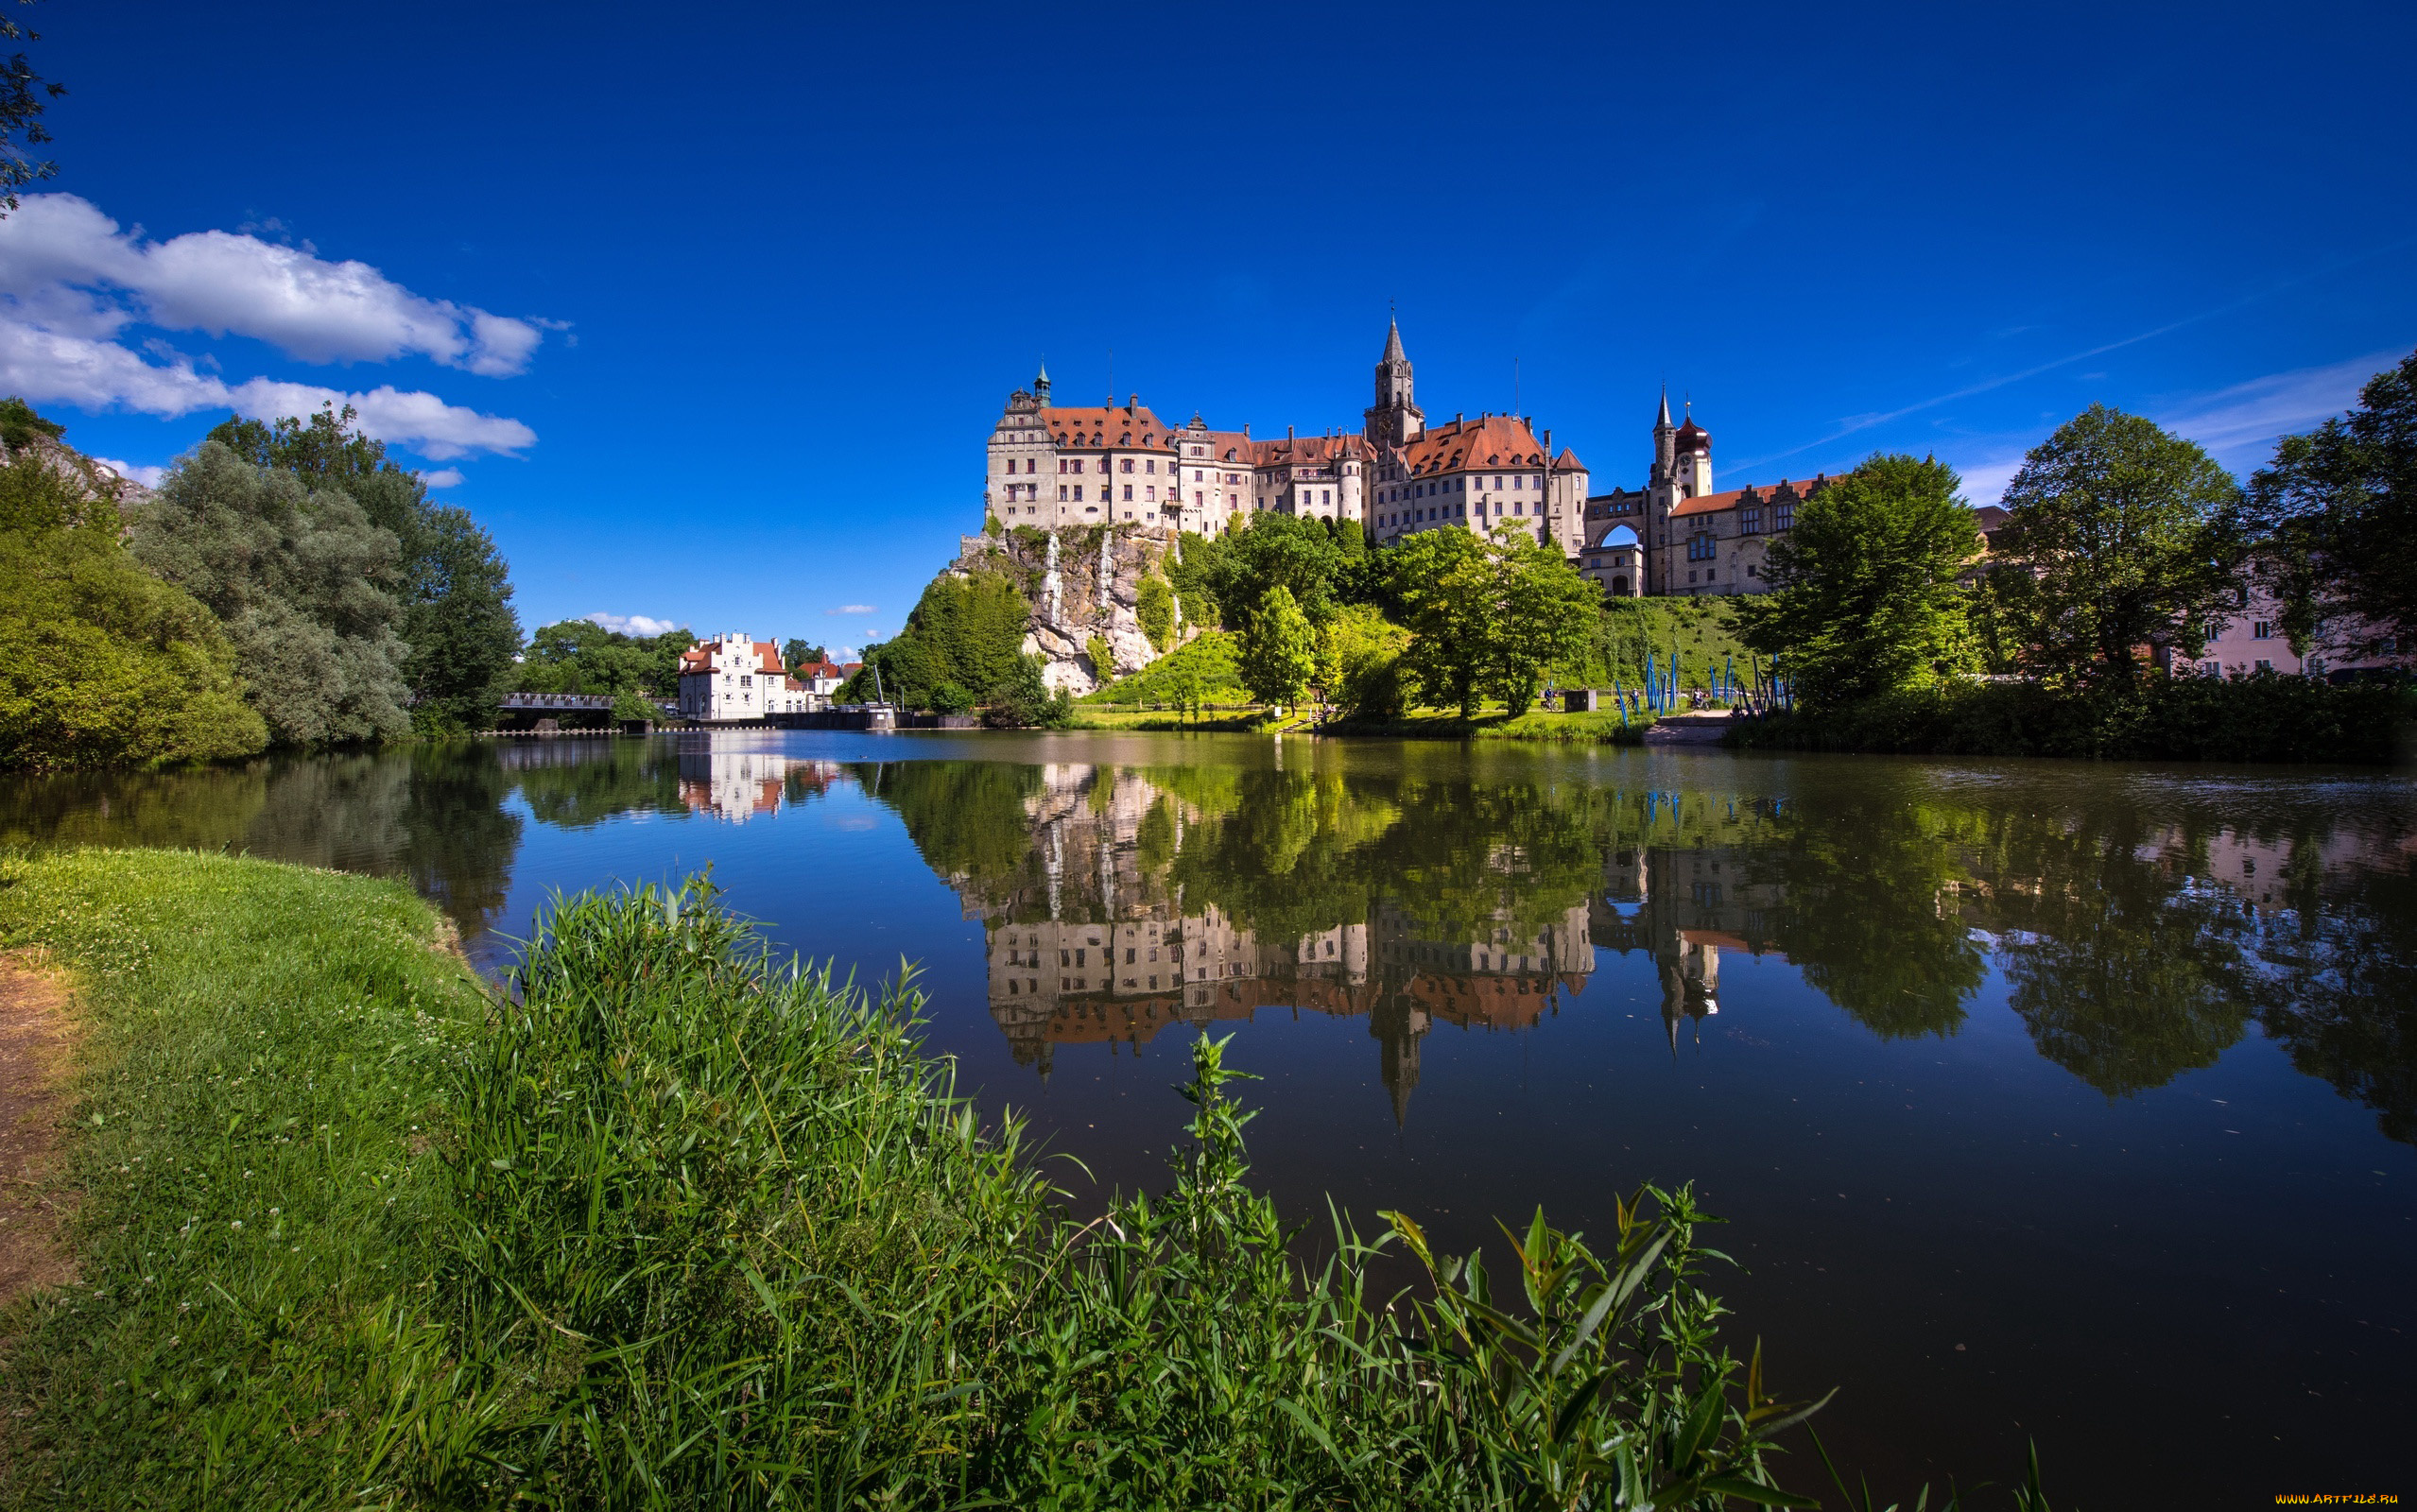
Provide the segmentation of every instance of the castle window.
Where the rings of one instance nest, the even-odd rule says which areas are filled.
[[[1133,458],[1122,458],[1120,462],[1120,472],[1131,474],[1134,470]]]
[[[1058,471],[1062,473],[1066,473],[1069,470],[1069,465],[1066,459],[1061,458],[1058,463]]]
[[[1081,502],[1083,498],[1083,486],[1078,485],[1074,487],[1074,502]]]
[[[1123,486],[1123,500],[1130,503],[1133,496],[1133,485],[1128,484]]]
[[[1752,534],[1759,533],[1761,528],[1761,512],[1759,507],[1747,507],[1741,511],[1741,531],[1745,534]]]
[[[1773,511],[1773,529],[1786,531],[1793,526],[1793,504],[1789,502],[1782,502],[1775,505]]]
[[[1065,502],[1068,496],[1066,485],[1059,485],[1059,502]]]

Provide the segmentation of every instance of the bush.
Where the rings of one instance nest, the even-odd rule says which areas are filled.
[[[1896,753],[2119,759],[2387,764],[2408,757],[2417,718],[2417,691],[2403,683],[2367,683],[2335,686],[2311,679],[2265,674],[2241,679],[2149,677],[2085,691],[2058,691],[2034,682],[1969,683],[1882,696],[1821,715],[1794,712],[1739,724],[1730,741],[1744,747]]]
[[[973,695],[958,683],[943,680],[933,687],[930,696],[930,706],[935,712],[944,714],[959,714],[971,711],[975,705]]]
[[[215,760],[258,753],[268,743],[268,728],[241,696],[233,651],[206,606],[144,570],[121,542],[118,507],[106,497],[87,496],[36,455],[25,455],[0,468],[0,769],[83,767]]]

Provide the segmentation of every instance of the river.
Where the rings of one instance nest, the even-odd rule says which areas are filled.
[[[929,1040],[992,1109],[1011,1106],[1104,1188],[1162,1184],[1192,1036],[1234,1034],[1257,1177],[1295,1218],[1322,1229],[1328,1195],[1373,1230],[1378,1208],[1408,1211],[1447,1248],[1501,1243],[1494,1218],[1607,1230],[1615,1194],[1692,1179],[1736,1266],[1711,1279],[1783,1395],[1841,1391],[1819,1421],[1834,1451],[1898,1495],[1916,1478],[2007,1479],[2035,1437],[2059,1506],[2243,1506],[2285,1491],[2411,1491],[2402,1434],[2417,1413],[2407,1351],[2417,1322],[2417,790],[2391,774],[1167,736],[735,732],[492,744],[290,759],[202,772],[22,782],[0,796],[0,838],[221,849],[406,878],[458,923],[474,961],[501,972],[553,893],[703,869],[780,945],[877,981],[911,960],[929,997]],[[1781,1478],[1807,1489],[1822,1478],[1799,1460]]]

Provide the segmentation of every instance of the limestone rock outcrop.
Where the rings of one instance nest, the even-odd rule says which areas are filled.
[[[1176,532],[1165,528],[1118,525],[1046,531],[1029,526],[1011,529],[999,536],[961,536],[959,555],[947,571],[963,576],[984,571],[1005,571],[1017,580],[1031,610],[1023,649],[1044,658],[1044,679],[1048,688],[1081,696],[1150,663],[1159,654],[1138,624],[1136,610],[1141,581],[1179,551]],[[1109,666],[1095,667],[1089,647],[1095,637],[1110,647]]]

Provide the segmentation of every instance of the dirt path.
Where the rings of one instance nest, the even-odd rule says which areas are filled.
[[[0,953],[0,1306],[37,1287],[55,1286],[75,1280],[76,1270],[59,1230],[73,1206],[71,1194],[51,1190],[73,1035],[66,978],[29,953]]]

